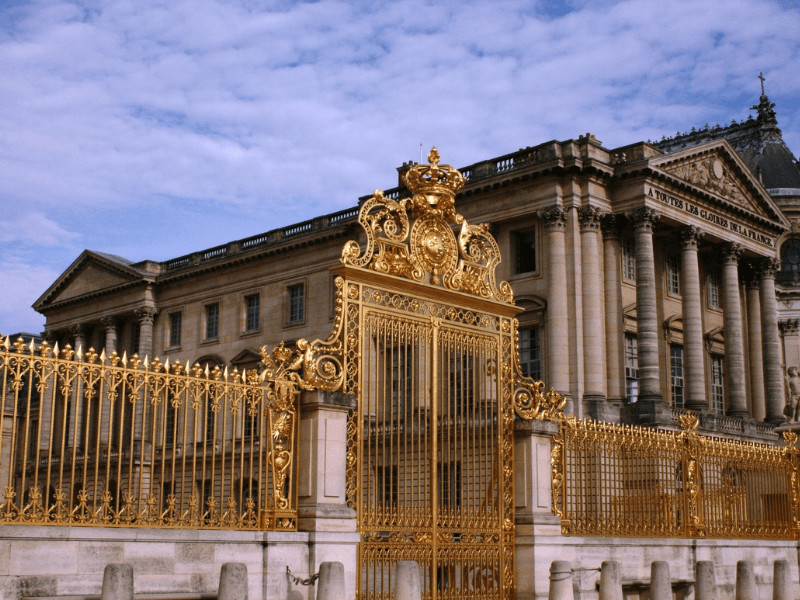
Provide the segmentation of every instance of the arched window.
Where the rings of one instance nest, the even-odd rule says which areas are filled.
[[[785,241],[781,247],[781,270],[786,271],[800,271],[800,239],[792,238]]]

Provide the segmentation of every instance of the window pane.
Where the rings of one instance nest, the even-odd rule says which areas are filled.
[[[673,406],[679,408],[684,408],[684,383],[683,360],[683,347],[672,345],[670,349],[671,375],[671,382]]]
[[[253,331],[259,329],[260,296],[256,294],[245,297],[246,305],[246,331]]]
[[[626,391],[627,401],[634,404],[638,399],[638,342],[636,336],[632,335],[625,335],[625,363],[626,385]]]
[[[673,294],[680,294],[680,285],[679,280],[680,268],[680,264],[678,256],[674,254],[669,254],[667,258],[668,288],[669,292]]]
[[[712,390],[713,410],[718,414],[724,414],[724,389],[723,366],[723,356],[711,356],[712,368]]]
[[[170,316],[170,341],[169,345],[172,347],[181,345],[181,337],[182,313],[172,313]]]
[[[299,322],[304,320],[304,284],[298,284],[289,287],[290,304],[289,309],[289,322]]]
[[[624,239],[622,244],[623,246],[623,275],[626,280],[636,281],[635,249],[634,241],[630,239]]]
[[[206,306],[206,338],[210,339],[218,337],[219,306],[217,303]]]
[[[520,329],[519,334],[520,351],[519,355],[522,374],[535,380],[541,380],[541,329],[538,327]]]
[[[536,262],[535,231],[529,230],[530,231],[518,232],[513,233],[514,249],[514,256],[515,274],[524,273],[536,271]]]

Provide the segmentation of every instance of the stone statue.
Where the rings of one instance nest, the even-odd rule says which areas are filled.
[[[797,367],[789,367],[785,377],[786,403],[784,412],[789,422],[798,422],[800,415],[798,416],[800,400],[800,373]]]

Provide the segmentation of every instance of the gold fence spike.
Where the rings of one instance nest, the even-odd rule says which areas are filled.
[[[10,336],[6,336],[3,341],[3,346],[6,351],[8,351],[10,348]]]
[[[124,351],[122,356],[121,361],[123,365],[123,367],[127,366],[127,351]]]
[[[101,364],[103,364],[106,362],[107,358],[105,350],[105,348],[102,348],[101,353],[99,357]]]

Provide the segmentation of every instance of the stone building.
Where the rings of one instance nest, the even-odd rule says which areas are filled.
[[[700,429],[719,437],[776,442],[775,426],[785,421],[786,391],[799,381],[786,381],[786,367],[800,363],[800,347],[792,340],[800,314],[800,284],[792,257],[800,249],[799,174],[779,131],[771,102],[762,94],[757,118],[723,128],[705,129],[657,143],[640,142],[609,150],[590,133],[567,141],[551,141],[461,168],[465,184],[455,198],[455,211],[474,224],[486,222],[503,259],[496,269],[497,280],[510,283],[519,318],[520,371],[567,396],[567,411],[580,417],[677,429],[686,408],[701,411]],[[86,250],[33,305],[47,320],[43,337],[51,343],[144,356],[212,369],[260,370],[261,346],[326,338],[337,321],[337,274],[348,270],[340,261],[347,240],[366,246],[356,207],[163,262],[139,261]],[[546,598],[549,560],[566,557],[589,570],[614,553],[639,580],[649,568],[648,557],[668,558],[689,579],[694,559],[711,558],[725,562],[724,582],[731,583],[737,558],[758,558],[762,574],[771,558],[796,556],[797,542],[765,540],[646,539],[563,537],[560,520],[552,514],[550,437],[558,429],[553,423],[518,420],[514,427],[514,465],[479,466],[490,497],[501,471],[516,481],[515,495],[503,499],[515,508],[517,584],[519,598]],[[309,441],[298,460],[298,532],[247,533],[249,557],[263,544],[263,587],[289,598],[282,560],[314,572],[323,557],[344,556],[349,587],[356,576],[355,545],[369,542],[355,532],[357,519],[346,501],[349,397],[332,398],[320,393],[302,398],[300,437]],[[407,354],[407,345],[385,336],[383,352],[362,352],[363,360],[384,361],[367,387],[384,402],[381,410],[364,401],[363,430],[377,437],[399,435],[400,426],[381,429],[381,411],[395,422],[421,417],[419,402],[402,412],[403,388],[423,387],[419,355]],[[469,362],[480,354],[459,351],[469,359],[441,361],[442,390],[464,400],[482,383]],[[481,495],[466,491],[468,473],[450,456],[430,472],[447,473],[439,482],[440,501],[449,510]],[[378,463],[370,493],[386,507],[394,505],[401,471]],[[412,197],[403,177],[416,163],[398,167],[398,185],[377,196],[361,198],[359,204]],[[429,585],[459,589],[465,577],[442,567],[429,575]],[[202,530],[198,539],[221,549],[236,538]],[[458,438],[463,455],[491,453],[464,437]],[[226,430],[231,442],[244,440],[247,420]],[[452,405],[449,429],[458,437],[461,412]],[[674,490],[683,486],[683,471],[666,473]],[[472,574],[486,584],[500,575],[489,569]],[[156,544],[181,546],[185,539],[163,535]],[[443,253],[440,236],[431,238],[430,257]],[[78,418],[78,408],[60,416],[65,424]],[[120,535],[133,544],[136,534],[119,529]],[[188,549],[163,550],[181,557]],[[206,580],[193,591],[208,591]]]
[[[607,150],[591,133],[574,140],[548,142],[463,168],[467,183],[457,198],[457,210],[472,222],[489,222],[504,257],[497,274],[512,284],[521,313],[521,349],[526,371],[568,396],[575,415],[631,423],[675,424],[672,407],[705,410],[704,427],[746,436],[770,435],[771,427],[784,419],[786,367],[800,363],[798,280],[800,245],[798,201],[800,173],[781,137],[771,102],[762,94],[757,117],[725,128],[706,128],[657,143],[642,142]],[[46,339],[83,346],[240,369],[257,367],[259,346],[325,335],[333,320],[333,280],[330,270],[338,264],[343,241],[355,234],[357,207],[160,263],[147,260],[134,263],[121,257],[86,250],[33,305],[47,318]],[[385,194],[400,199],[409,192],[401,184]]]

